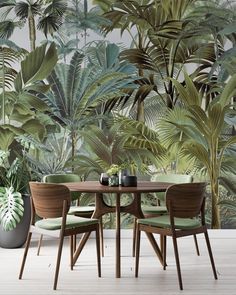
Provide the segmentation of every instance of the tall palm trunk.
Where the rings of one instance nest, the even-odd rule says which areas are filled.
[[[5,124],[5,67],[4,52],[2,55],[2,69],[3,73],[2,78],[2,116],[3,124]]]
[[[74,169],[74,162],[73,164],[74,160],[76,151],[76,147],[77,139],[76,132],[72,130],[71,133],[71,149],[72,147],[71,152],[72,159],[71,164],[72,162],[71,166],[71,170],[73,173]]]
[[[216,179],[212,179],[211,182],[211,187],[212,203],[211,201],[212,207],[212,215],[211,228],[213,229],[217,229],[221,228],[220,214],[218,202],[219,200],[219,187],[218,180]]]
[[[77,30],[75,34],[76,42],[76,49],[80,48],[79,47],[78,45],[79,41],[79,34]],[[76,14],[78,17],[79,11],[78,0],[76,2]],[[77,16],[77,20],[78,24],[77,22],[77,27],[79,27],[79,21]]]
[[[35,21],[31,11],[30,10],[28,18],[29,32],[30,48],[31,51],[35,50],[36,44],[36,36]]]
[[[139,99],[138,98],[137,107],[137,113],[136,120],[139,121],[143,122],[145,121],[144,108],[144,101],[142,101]]]
[[[139,98],[138,97],[137,108],[137,113],[136,120],[138,121],[145,122],[144,107],[144,101]],[[139,31],[138,36],[138,44],[139,42],[138,46],[139,48],[143,48],[143,38],[141,33]],[[143,69],[139,69],[139,76],[142,77],[144,76],[144,72]]]
[[[212,141],[210,145],[211,161],[210,160],[211,165],[210,169],[211,169],[210,173],[211,191],[212,216],[211,227],[213,229],[219,229],[221,226],[220,215],[219,204],[218,206],[219,198],[219,184],[218,180],[220,175],[220,164],[217,156],[218,146],[218,139],[216,142],[213,138]]]

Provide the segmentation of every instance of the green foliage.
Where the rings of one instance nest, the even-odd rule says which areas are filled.
[[[45,175],[59,173],[64,173],[68,171],[67,164],[71,158],[71,146],[67,132],[60,132],[60,130],[56,130],[57,132],[52,133],[48,134],[46,141],[43,144],[29,138],[23,138],[25,145],[30,144],[31,148],[34,147],[33,151],[27,153],[26,158],[28,164],[32,172],[32,177],[40,181],[43,177]],[[32,152],[37,149],[37,153]]]
[[[225,192],[221,198],[220,197],[219,205],[224,214],[222,217],[229,225],[234,226],[235,226],[236,216],[236,181],[235,174],[231,174],[227,173],[228,174],[225,174],[219,178],[219,182],[224,188],[224,192]]]
[[[57,56],[54,44],[51,44],[48,49],[45,44],[38,48],[34,51],[27,55],[25,57],[21,64],[21,70],[13,75],[14,76],[7,75],[6,70],[1,79],[4,83],[3,87],[4,91],[1,93],[2,101],[1,109],[2,119],[4,123],[1,127],[7,139],[4,146],[2,149],[6,150],[15,137],[15,135],[26,133],[30,134],[35,137],[42,140],[46,133],[45,125],[40,120],[40,116],[35,117],[35,111],[46,111],[48,107],[46,103],[39,97],[39,95],[49,90],[49,86],[39,80],[43,79],[51,72],[57,61]],[[16,52],[11,49],[6,49],[4,57],[5,65],[1,66],[6,66],[8,62],[12,62],[22,56],[22,52]],[[9,83],[10,90],[5,90]],[[10,124],[5,124],[6,119]]]
[[[43,80],[43,79],[49,75],[56,64],[57,62],[57,54],[56,50],[55,45],[56,44],[52,43],[51,44],[47,50],[46,49],[47,45],[46,43],[41,46],[36,48],[35,51],[28,54],[26,59],[22,62],[21,67],[21,72],[22,82],[26,85],[30,85],[37,81]]]
[[[113,164],[112,164],[107,171],[106,171],[109,176],[116,174],[118,174],[120,170],[120,169],[119,165]]]
[[[4,230],[8,231],[14,229],[21,219],[23,215],[24,211],[22,193],[26,193],[27,191],[28,182],[30,177],[24,158],[15,157],[14,161],[10,162],[10,153],[0,150],[0,206],[0,223]]]
[[[88,31],[92,31],[100,35],[101,35],[101,26],[108,24],[108,21],[101,15],[102,13],[99,7],[92,7],[89,11],[88,6],[88,0],[82,1],[71,1],[71,2],[67,10],[64,24],[63,29],[67,34],[71,35],[75,35],[75,39],[78,45],[79,39],[79,34],[80,32],[80,37],[84,39],[84,46],[87,42]]]
[[[0,194],[0,223],[5,231],[13,230],[20,221],[24,211],[23,202],[21,195],[19,192],[15,192],[13,187],[5,187],[1,189]]]
[[[1,2],[0,6],[0,10],[2,13],[2,19],[0,23],[0,37],[9,39],[12,35],[16,28],[20,28],[24,27],[24,24],[27,23],[29,28],[29,35],[30,45],[31,51],[35,49],[36,45],[36,19],[38,22],[37,29],[43,31],[43,32],[47,38],[48,33],[52,35],[56,30],[57,32],[63,21],[63,16],[66,10],[67,5],[66,1],[61,0],[43,1],[39,0],[33,1],[16,1],[6,0]],[[15,14],[14,21],[11,16]]]
[[[79,175],[83,174],[87,176],[91,173],[94,172],[99,175],[101,173],[108,170],[111,165],[115,164],[121,167],[124,163],[128,163],[126,168],[142,171],[144,164],[150,163],[151,161],[155,161],[155,157],[153,156],[151,152],[142,147],[128,145],[128,140],[127,136],[123,132],[119,124],[112,124],[111,128],[107,127],[103,129],[95,126],[87,127],[85,131],[81,131],[80,133],[84,141],[84,146],[83,150],[86,151],[86,154],[80,154],[76,157],[75,162],[75,170]]]
[[[62,64],[58,64],[53,72],[48,78],[49,83],[52,84],[52,91],[47,95],[46,100],[50,108],[49,113],[54,120],[69,131],[72,145],[72,158],[75,157],[80,130],[92,123],[97,122],[103,105],[123,95],[123,89],[133,81],[133,78],[128,75],[130,74],[120,71],[116,71],[116,68],[105,68],[101,66],[91,65],[87,68],[83,68],[82,64],[84,60],[84,55],[76,51],[71,60],[70,65]]]
[[[224,169],[228,168],[228,171],[233,170],[235,154],[231,150],[231,167],[228,159],[229,155],[227,152],[230,146],[236,145],[236,136],[232,136],[226,139],[223,135],[226,125],[224,118],[230,107],[230,100],[235,92],[236,75],[234,75],[225,87],[220,97],[209,105],[207,111],[204,111],[199,104],[192,104],[188,97],[190,91],[188,90],[193,88],[193,84],[189,81],[184,88],[177,80],[175,83],[177,90],[179,90],[180,98],[183,102],[185,106],[183,113],[184,121],[177,122],[173,120],[174,116],[170,121],[171,116],[164,120],[164,125],[172,127],[173,125],[182,132],[186,139],[182,142],[183,137],[182,136],[178,139],[181,144],[181,154],[191,160],[195,159],[195,161],[199,162],[206,168],[210,180],[212,197],[212,227],[216,228],[220,227],[220,220],[219,209],[217,204],[219,200],[219,186],[218,181],[225,158],[228,164],[224,166]],[[165,136],[166,141],[170,146],[173,142],[171,136]],[[170,112],[176,112],[176,109]],[[178,112],[182,112],[180,108]]]

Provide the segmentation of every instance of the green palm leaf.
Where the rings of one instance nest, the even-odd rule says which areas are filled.
[[[201,106],[201,98],[198,91],[194,85],[194,84],[185,71],[184,75],[186,84],[185,88],[180,82],[176,81],[178,80],[172,79],[171,80],[174,84],[179,94],[179,97],[182,102],[188,106],[194,105]]]
[[[224,88],[221,94],[219,103],[223,106],[224,106],[228,104],[230,99],[234,96],[236,91],[235,87],[236,81],[236,75],[235,73],[227,83]]]
[[[209,127],[212,131],[212,137],[219,137],[222,131],[224,123],[225,111],[222,107],[220,103],[216,103],[209,107],[208,111],[209,123]]]
[[[53,42],[46,51],[46,48],[47,44],[41,45],[43,46],[38,47],[26,57],[26,58],[22,63],[21,68],[22,66],[22,71],[21,73],[24,84],[29,84],[39,80],[42,80],[49,75],[52,70],[56,64],[57,62],[57,55],[55,45]]]
[[[181,152],[182,155],[189,157],[190,161],[193,157],[195,157],[202,163],[203,163],[206,168],[207,168],[209,172],[211,168],[209,154],[208,150],[203,146],[202,145],[195,142],[190,142],[185,144]]]

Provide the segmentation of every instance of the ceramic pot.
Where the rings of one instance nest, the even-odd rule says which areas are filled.
[[[108,180],[109,186],[114,186],[112,187],[116,186],[119,186],[119,178],[117,174],[113,174],[115,175],[111,175]]]
[[[31,218],[31,211],[30,196],[28,195],[23,195],[24,207],[24,212],[23,216],[21,220],[17,225],[15,229],[8,231],[4,231],[2,227],[1,225],[0,227],[0,247],[5,248],[18,248],[23,246],[27,238],[27,236],[30,224]]]
[[[123,179],[123,186],[128,187],[136,187],[137,185],[137,176],[131,175],[126,175],[128,176],[124,176]]]
[[[99,180],[100,184],[108,186],[106,185],[110,184],[108,183],[109,175],[108,177],[107,173],[101,173],[100,178]]]

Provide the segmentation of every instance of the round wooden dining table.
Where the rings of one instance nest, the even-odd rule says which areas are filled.
[[[98,181],[85,181],[83,182],[77,182],[63,183],[63,185],[67,186],[71,192],[95,193],[95,209],[92,218],[98,218],[104,215],[104,214],[114,212],[116,215],[116,277],[119,278],[121,277],[121,252],[120,248],[121,244],[120,225],[120,213],[129,213],[133,215],[137,218],[144,218],[144,216],[141,207],[141,193],[161,192],[165,192],[172,183],[161,182],[139,181],[138,182],[136,187],[125,187],[121,186],[115,187],[101,185]],[[85,233],[82,237],[76,250],[73,257],[73,264],[75,264],[86,242],[89,237],[90,233]],[[163,261],[162,254],[159,247],[156,242],[156,241],[151,233],[146,233],[146,234],[160,261],[163,266]],[[102,195],[107,193],[111,193],[115,195],[115,206],[111,206],[105,203]],[[133,198],[132,202],[125,206],[121,205],[121,200],[122,194],[126,194],[129,193],[133,194]]]

